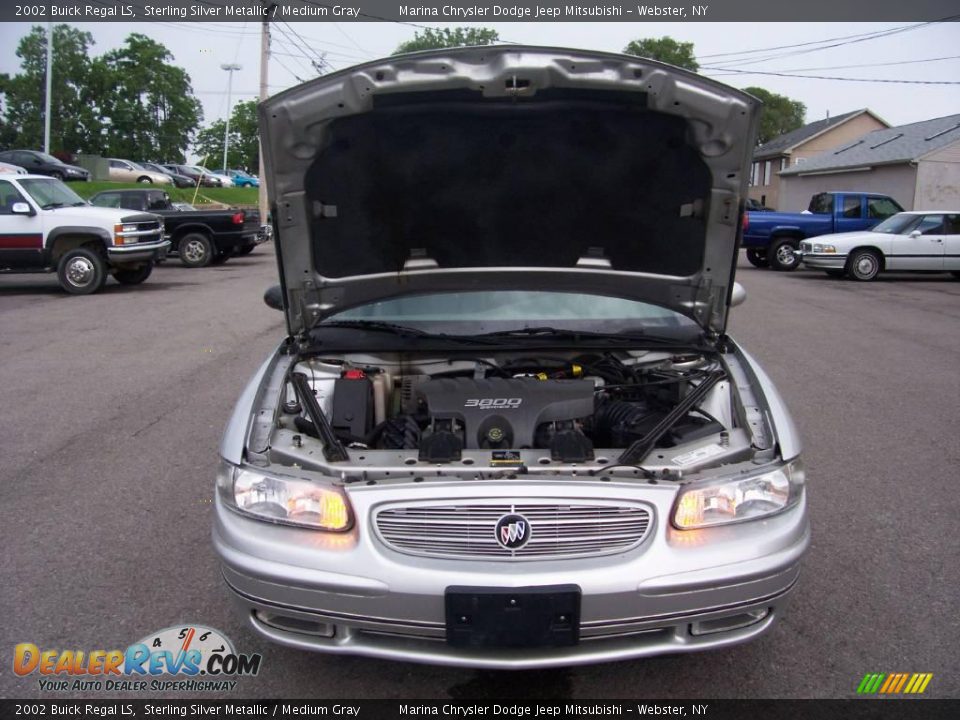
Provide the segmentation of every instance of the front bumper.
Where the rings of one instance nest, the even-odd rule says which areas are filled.
[[[616,491],[621,498],[648,503],[655,511],[651,532],[638,548],[619,554],[583,559],[508,561],[439,559],[405,555],[383,546],[368,522],[376,506],[415,494],[411,489],[351,488],[350,495],[358,520],[353,531],[339,535],[274,525],[243,517],[216,500],[213,539],[227,585],[254,630],[277,643],[301,649],[476,668],[523,669],[577,665],[723,647],[749,640],[771,628],[799,574],[799,563],[809,544],[809,529],[804,498],[790,510],[765,520],[697,531],[677,531],[667,522],[677,488],[604,485],[603,492]],[[444,595],[448,587],[524,588],[575,583],[581,590],[580,641],[571,647],[518,649],[453,647],[446,642]],[[519,487],[493,484],[484,487],[483,497],[579,497],[599,489],[574,482],[562,484],[542,483]],[[426,489],[428,493],[447,492],[446,497],[476,497],[476,489],[450,486]]]
[[[801,251],[794,251],[794,253],[805,266],[816,269],[842,269],[846,266],[847,255],[843,254],[831,254],[816,253]]]
[[[118,246],[112,246],[107,249],[108,259],[115,263],[129,263],[151,261],[164,258],[171,244],[167,238],[159,241],[138,243],[130,245]]]

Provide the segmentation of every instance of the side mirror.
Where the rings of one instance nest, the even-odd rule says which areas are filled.
[[[33,210],[29,204],[25,202],[15,202],[11,207],[11,212],[14,214],[19,214],[31,216],[35,214]]]
[[[730,306],[735,307],[741,305],[746,300],[747,294],[745,288],[738,282],[734,282],[730,299]]]
[[[921,233],[919,230],[914,230],[910,232],[908,236],[912,238],[920,237]]]
[[[265,292],[263,298],[266,305],[273,309],[282,311],[284,310],[283,297],[281,288],[279,285],[275,285],[268,288]]]

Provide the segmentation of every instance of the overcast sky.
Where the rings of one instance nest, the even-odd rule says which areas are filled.
[[[960,82],[960,23],[933,24],[855,43],[850,36],[902,28],[913,23],[545,23],[483,23],[497,30],[504,41],[620,52],[631,39],[666,35],[694,44],[701,65],[753,61],[736,69],[802,73],[855,78]],[[155,22],[151,23],[76,23],[95,37],[94,55],[118,47],[130,32],[140,32],[165,45],[191,77],[194,90],[203,103],[206,123],[224,116],[227,108],[227,73],[219,68],[222,63],[240,62],[242,70],[234,74],[233,101],[256,97],[259,85],[259,23],[177,23]],[[719,70],[700,70],[736,87],[757,85],[806,103],[808,122],[867,106],[894,126],[960,112],[960,85],[929,85],[808,79],[758,75],[720,74]],[[412,37],[416,28],[396,23],[298,22],[276,25],[269,79],[271,95],[317,74],[309,62],[318,53],[335,69],[388,55],[401,42]],[[14,49],[31,25],[20,23],[0,23],[0,72],[15,74],[20,69]],[[832,39],[845,38],[830,44],[839,46],[815,51],[803,47],[741,55],[710,56]],[[440,27],[466,23],[423,23]]]

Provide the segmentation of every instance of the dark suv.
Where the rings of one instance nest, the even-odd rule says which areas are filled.
[[[66,181],[76,180],[81,181],[90,181],[90,172],[80,167],[66,164],[51,155],[42,152],[29,150],[8,150],[0,153],[0,161],[18,165],[26,169],[28,173],[45,175]]]

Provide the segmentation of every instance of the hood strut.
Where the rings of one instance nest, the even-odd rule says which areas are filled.
[[[320,407],[308,383],[305,375],[301,373],[291,373],[291,381],[296,393],[308,416],[315,426],[318,436],[323,443],[323,454],[328,462],[339,462],[349,460],[349,455],[335,434],[326,416]]]
[[[640,465],[651,451],[662,436],[667,432],[697,404],[717,382],[724,378],[727,374],[722,370],[716,370],[710,374],[693,390],[645,436],[637,440],[621,454],[616,463],[623,465]]]

